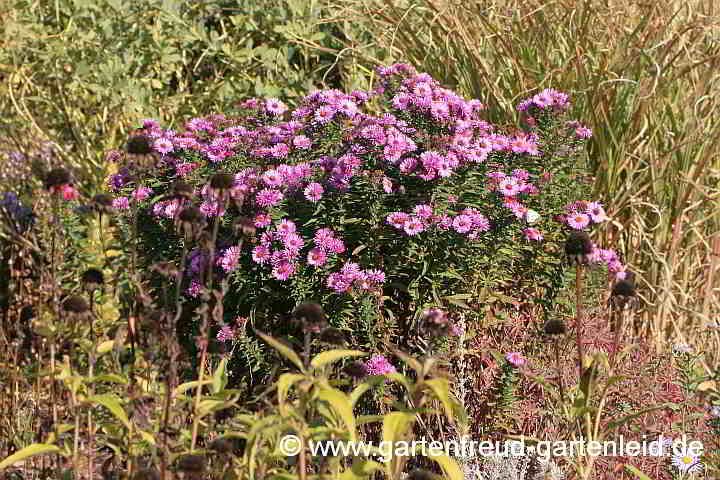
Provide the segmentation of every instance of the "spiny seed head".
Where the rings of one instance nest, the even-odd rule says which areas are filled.
[[[341,330],[333,327],[328,327],[323,330],[320,334],[320,340],[327,343],[331,344],[340,345],[345,345],[346,343],[345,337]]]
[[[572,263],[587,263],[587,257],[592,251],[592,242],[587,232],[581,231],[572,231],[566,241],[565,248],[565,252]]]
[[[68,170],[61,167],[50,170],[47,174],[45,178],[45,188],[48,190],[54,187],[58,187],[72,183],[71,176]]]
[[[232,188],[234,183],[234,179],[233,175],[226,173],[217,173],[211,177],[210,184],[211,188],[217,190],[226,190]]]
[[[160,476],[156,469],[148,468],[144,468],[139,470],[132,476],[132,480],[160,480]]]
[[[189,199],[193,197],[194,191],[193,187],[187,183],[182,180],[176,180],[172,185],[171,190],[171,194],[174,198],[179,199]]]
[[[415,469],[409,473],[407,479],[410,480],[435,480],[435,475],[425,470]]]
[[[83,273],[81,278],[84,285],[87,290],[93,290],[98,288],[104,284],[104,276],[101,270],[94,268],[90,268]]]
[[[321,306],[319,304],[311,302],[307,302],[298,306],[293,312],[292,317],[306,329],[316,333],[321,331],[327,324],[325,313]]]
[[[89,306],[84,298],[76,295],[74,295],[67,298],[63,303],[63,309],[68,312],[77,314],[81,314],[85,313],[89,310]]]
[[[30,305],[26,305],[24,306],[23,306],[20,312],[20,322],[24,324],[24,323],[28,323],[35,317],[35,313],[33,307]]]
[[[235,223],[235,230],[237,234],[242,234],[243,236],[247,236],[251,237],[255,234],[256,230],[253,219],[248,217],[239,217]]]
[[[197,454],[189,454],[181,457],[178,462],[178,470],[188,473],[200,473],[204,472],[206,465],[206,460],[204,456]]]
[[[217,452],[221,454],[229,454],[233,452],[234,448],[232,441],[226,438],[217,438],[208,444],[208,448]]]
[[[108,213],[112,211],[113,203],[113,199],[111,195],[101,193],[94,196],[91,201],[92,206],[99,212],[104,213]]]
[[[544,332],[549,335],[561,335],[566,333],[567,329],[565,323],[561,320],[555,319],[551,319],[546,322],[544,326]]]
[[[182,210],[177,218],[182,222],[190,224],[200,224],[205,222],[206,217],[200,209],[196,207],[187,207]]]
[[[367,374],[367,369],[363,362],[360,361],[356,361],[349,364],[344,368],[344,372],[349,376],[353,378],[359,379],[364,378]]]
[[[617,282],[613,287],[611,293],[612,296],[618,296],[631,297],[635,296],[636,292],[634,283],[625,279]]]
[[[153,151],[151,141],[149,137],[145,135],[141,134],[135,134],[129,138],[126,147],[128,154],[143,155],[151,154]]]

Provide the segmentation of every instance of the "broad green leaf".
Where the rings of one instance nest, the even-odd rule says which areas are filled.
[[[382,439],[385,445],[394,445],[399,441],[404,440],[407,431],[414,421],[416,415],[402,412],[392,412],[384,416]],[[387,465],[387,472],[391,478],[397,467],[397,457],[393,456],[391,450]]]
[[[213,375],[212,385],[213,393],[217,393],[220,392],[226,383],[225,371],[228,361],[228,357],[224,357],[215,371]],[[225,382],[222,381],[225,380]]]
[[[365,480],[377,471],[382,470],[383,466],[379,463],[369,459],[356,458],[350,468],[346,470],[337,477],[340,480]]]
[[[93,383],[98,382],[107,382],[123,384],[128,384],[128,379],[124,377],[117,374],[110,373],[106,374],[95,376],[91,379]]]
[[[114,340],[108,340],[103,342],[97,346],[97,353],[101,355],[106,353],[112,350],[115,342]]]
[[[306,377],[302,374],[284,373],[279,378],[277,382],[278,400],[281,409],[285,409],[285,402],[287,398],[288,393],[293,384],[297,383],[297,382],[302,380]]]
[[[440,465],[449,479],[450,480],[462,480],[465,478],[463,473],[456,461],[443,453],[439,455],[432,455],[428,457]]]
[[[175,388],[173,392],[173,397],[177,396],[184,393],[184,392],[193,388],[197,388],[198,386],[212,383],[212,380],[203,380],[201,384],[198,380],[194,381],[188,382],[182,384]]]
[[[255,333],[267,343],[269,344],[299,368],[303,372],[305,372],[302,361],[295,351],[280,342],[274,338],[257,330],[254,329]]]
[[[420,362],[403,352],[394,348],[391,352],[412,368],[419,376],[422,375],[422,366]]]
[[[106,407],[114,416],[124,424],[126,428],[130,429],[130,423],[126,413],[120,403],[118,398],[112,394],[103,394],[89,397],[87,401],[97,403]]]
[[[144,440],[152,445],[156,445],[155,439],[154,438],[152,434],[143,430],[138,430],[138,432],[142,438]]]
[[[356,425],[351,402],[349,397],[345,393],[331,387],[322,386],[317,397],[328,402],[343,421],[352,441],[356,441]]]
[[[432,391],[433,393],[443,405],[446,415],[449,420],[453,420],[453,414],[452,401],[450,397],[450,390],[449,381],[444,378],[435,378],[424,382]]]
[[[16,463],[31,457],[44,454],[60,452],[60,450],[57,446],[48,444],[31,444],[0,462],[0,471]]]
[[[347,357],[358,357],[367,355],[367,353],[356,350],[330,350],[321,353],[314,357],[311,362],[311,366],[315,368],[319,368],[330,363],[332,363]]]

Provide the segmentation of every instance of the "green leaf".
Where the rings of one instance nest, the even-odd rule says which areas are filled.
[[[313,358],[311,362],[311,367],[318,368],[337,361],[347,357],[358,357],[367,355],[367,353],[356,350],[331,350],[322,352]]]
[[[16,463],[31,457],[49,453],[55,453],[61,450],[57,446],[46,444],[31,444],[0,462],[0,471]]]
[[[365,480],[373,474],[383,468],[381,464],[372,460],[370,460],[359,458],[355,458],[351,467],[337,477],[340,480]]]
[[[186,391],[191,389],[200,386],[212,383],[212,380],[204,380],[200,382],[196,380],[196,381],[187,382],[182,384],[175,388],[173,392],[173,397],[178,396]]]
[[[329,403],[345,424],[345,426],[350,435],[350,441],[356,441],[356,425],[351,402],[349,397],[341,391],[328,386],[321,386],[318,396],[319,400],[324,400]]]
[[[112,394],[103,394],[89,397],[87,401],[97,403],[105,407],[119,420],[124,424],[126,428],[130,429],[130,423],[126,413],[120,403],[118,398]]]
[[[453,414],[452,401],[450,395],[450,390],[449,381],[444,378],[435,378],[424,382],[432,391],[433,393],[442,404],[444,408],[446,416],[449,420],[453,420]]]
[[[212,385],[213,393],[219,393],[223,389],[227,382],[227,378],[225,376],[225,372],[226,366],[228,362],[228,357],[224,357],[215,371],[213,375]]]
[[[282,409],[287,398],[288,393],[292,385],[305,378],[305,376],[301,374],[285,373],[279,377],[277,383],[278,401]]]
[[[294,364],[304,373],[305,371],[301,360],[297,353],[291,349],[274,338],[257,330],[253,329],[256,334],[267,343],[277,350],[279,352]]]
[[[677,405],[669,401],[668,403],[666,403],[647,408],[626,416],[614,422],[609,422],[603,431],[608,432],[630,421],[647,413],[658,410],[666,408],[672,408]]]
[[[429,456],[432,460],[439,464],[445,472],[445,473],[450,480],[462,480],[465,478],[463,473],[456,461],[444,454],[434,455]]]

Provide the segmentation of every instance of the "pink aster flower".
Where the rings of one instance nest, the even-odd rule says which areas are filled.
[[[321,266],[325,264],[327,260],[327,255],[323,249],[319,248],[313,248],[308,252],[307,259],[308,264],[315,266]]]
[[[297,148],[302,149],[309,149],[311,145],[311,141],[310,140],[307,136],[303,135],[299,135],[294,137],[292,141],[294,146]]]
[[[425,219],[432,217],[433,213],[433,210],[431,206],[426,204],[416,205],[412,212],[419,217]]]
[[[544,237],[543,236],[537,229],[533,228],[527,228],[524,230],[525,238],[528,240],[538,241],[542,241]]]
[[[371,359],[366,362],[365,363],[366,370],[368,375],[384,375],[392,373],[396,373],[396,368],[382,355],[374,355]]]
[[[318,202],[322,197],[324,191],[323,187],[319,183],[313,182],[308,185],[304,190],[304,194],[307,200],[314,202]]]
[[[158,152],[163,154],[167,154],[173,150],[173,146],[172,141],[166,138],[158,138],[153,144],[153,148]]]
[[[232,328],[228,325],[224,325],[219,331],[216,336],[217,340],[222,343],[228,341],[232,341],[234,338],[234,332]]]
[[[294,233],[289,233],[284,237],[283,242],[284,246],[289,250],[293,252],[299,251],[303,246],[305,242],[298,234]]]
[[[472,218],[468,215],[461,214],[454,218],[453,221],[452,226],[455,231],[459,233],[465,233],[469,232],[472,228],[473,224]]]
[[[514,196],[519,192],[520,188],[518,182],[515,178],[509,177],[511,178],[505,178],[500,181],[499,188],[500,192],[505,196]]]
[[[275,98],[271,98],[266,101],[265,106],[267,112],[276,115],[281,115],[289,109],[283,102]]]
[[[395,228],[402,229],[409,220],[409,215],[405,213],[401,212],[392,212],[387,216],[386,221]]]
[[[590,222],[590,218],[587,214],[581,213],[574,213],[569,215],[568,215],[567,219],[568,225],[577,230],[581,230],[588,226]]]
[[[277,233],[282,237],[289,234],[296,232],[296,227],[295,223],[290,220],[284,219],[277,223],[276,229]]]
[[[118,197],[113,200],[112,204],[113,208],[118,209],[129,209],[129,199],[126,197]]]
[[[524,358],[520,352],[511,352],[506,355],[506,360],[514,366],[517,367],[524,365],[526,363],[526,359]]]
[[[272,219],[271,219],[270,215],[262,213],[256,215],[254,220],[254,224],[256,227],[261,228],[266,227],[271,224]]]
[[[603,207],[599,202],[590,202],[587,206],[587,212],[589,215],[593,222],[599,223],[607,220],[607,217]]]
[[[258,205],[264,208],[274,206],[281,202],[284,198],[283,193],[277,190],[273,189],[264,189],[257,193],[256,200]]]
[[[420,219],[412,217],[403,225],[403,229],[408,235],[413,236],[423,231],[424,231],[425,227]]]
[[[223,255],[217,260],[217,264],[226,272],[230,272],[236,269],[238,265],[241,252],[240,246],[232,246],[224,251]]]
[[[272,271],[272,276],[277,279],[283,281],[288,279],[295,273],[295,268],[293,264],[288,262],[279,262]]]
[[[268,262],[271,256],[270,250],[267,245],[259,245],[253,249],[252,253],[252,257],[254,262],[259,264],[263,264]]]

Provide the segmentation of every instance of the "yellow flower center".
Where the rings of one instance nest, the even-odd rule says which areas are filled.
[[[682,458],[682,462],[687,465],[688,464],[692,464],[693,462],[693,458],[688,456],[686,456]]]

